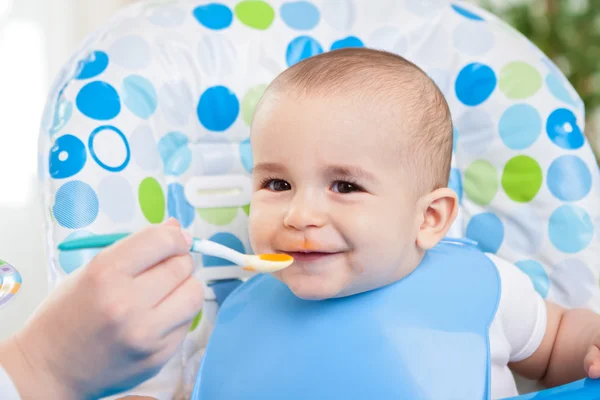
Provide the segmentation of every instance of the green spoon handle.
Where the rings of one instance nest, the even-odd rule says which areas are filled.
[[[62,251],[68,251],[84,249],[97,248],[102,248],[107,247],[131,234],[129,233],[119,233],[115,234],[111,234],[92,236],[70,240],[63,242],[58,245],[58,249]]]

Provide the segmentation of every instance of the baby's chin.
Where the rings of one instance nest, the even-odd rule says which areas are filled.
[[[306,274],[299,271],[288,271],[284,270],[274,274],[276,278],[283,282],[297,297],[307,300],[323,300],[331,298],[342,297],[347,290],[346,285],[348,280],[341,276],[313,275]]]

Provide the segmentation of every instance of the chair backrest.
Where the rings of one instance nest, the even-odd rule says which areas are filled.
[[[246,1],[154,0],[128,7],[92,36],[66,65],[50,94],[40,139],[41,179],[47,213],[46,226],[51,287],[55,287],[64,276],[89,261],[97,252],[57,253],[56,245],[67,238],[136,230],[174,216],[196,236],[209,238],[240,251],[251,252],[247,231],[252,163],[248,135],[254,108],[267,84],[286,67],[320,52],[351,46],[365,46],[399,53],[423,68],[437,83],[449,102],[455,126],[455,150],[450,185],[461,197],[461,215],[453,228],[453,235],[475,239],[481,248],[513,262],[529,274],[541,294],[567,306],[587,306],[600,310],[598,283],[600,246],[597,230],[600,223],[599,170],[584,134],[584,110],[581,100],[560,71],[524,37],[490,14],[464,2],[407,0],[354,1],[350,0],[274,1]],[[224,261],[205,256],[201,259],[207,279],[222,279],[242,276]]]

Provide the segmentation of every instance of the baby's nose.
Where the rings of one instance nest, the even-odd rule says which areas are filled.
[[[291,203],[284,219],[284,226],[298,230],[303,230],[309,228],[321,227],[327,223],[327,214],[318,200],[295,200]]]

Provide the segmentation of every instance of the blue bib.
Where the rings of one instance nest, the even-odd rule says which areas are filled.
[[[411,399],[463,399],[490,399],[489,328],[497,309],[500,296],[500,280],[497,270],[489,258],[471,245],[445,240],[428,252],[416,270],[404,279],[385,287],[349,297],[319,301],[309,301],[298,298],[283,284],[269,275],[260,275],[243,284],[226,299],[220,311],[199,371],[192,400],[254,400]]]

